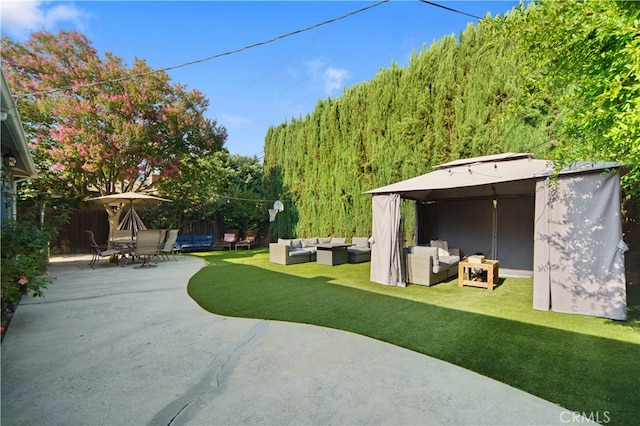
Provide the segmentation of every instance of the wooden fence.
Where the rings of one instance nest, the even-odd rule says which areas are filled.
[[[90,253],[88,234],[84,230],[92,230],[98,244],[105,244],[108,239],[109,232],[108,217],[106,211],[102,208],[94,209],[78,209],[71,212],[69,223],[66,224],[61,227],[58,237],[51,242],[51,254],[77,254]],[[222,227],[220,223],[213,221],[190,221],[179,226],[180,231],[180,235],[211,235],[217,240],[222,234]],[[55,211],[53,211],[47,214],[55,214]],[[145,220],[144,216],[141,214],[143,221]]]

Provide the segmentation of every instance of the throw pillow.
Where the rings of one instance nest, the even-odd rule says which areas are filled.
[[[444,240],[431,240],[430,242],[430,246],[435,247],[441,248],[448,251],[448,242]]]
[[[225,232],[223,241],[226,242],[231,242],[235,241],[235,234],[231,233],[226,233]]]

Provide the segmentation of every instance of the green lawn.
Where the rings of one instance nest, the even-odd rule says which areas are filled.
[[[306,323],[350,331],[384,341],[444,360],[503,382],[575,411],[583,413],[607,412],[612,424],[634,424],[640,416],[640,287],[631,288],[629,292],[629,320],[622,322],[584,316],[532,310],[532,279],[504,278],[494,292],[472,287],[458,288],[456,279],[430,287],[413,285],[403,288],[385,286],[369,282],[369,263],[343,265],[332,267],[311,263],[285,266],[269,263],[267,249],[249,251],[200,253],[210,263],[191,278],[188,288],[189,295],[206,310],[220,315]]]

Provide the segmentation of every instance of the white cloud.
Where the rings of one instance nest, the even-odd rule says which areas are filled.
[[[22,38],[27,37],[30,32],[42,30],[54,31],[64,23],[71,23],[73,27],[82,31],[89,16],[86,12],[78,8],[72,3],[67,3],[61,4],[57,2],[22,0],[20,1],[12,0],[4,1],[1,3],[0,10],[1,24],[3,29],[3,33]]]
[[[325,66],[325,62],[319,58],[315,60],[309,61],[306,63],[307,73],[315,80],[319,80],[322,75],[322,70]]]
[[[59,22],[67,22],[82,23],[87,14],[70,3],[69,5],[56,5],[45,12],[45,28],[49,28],[55,26]]]
[[[344,81],[351,77],[348,71],[344,69],[339,69],[330,67],[325,70],[323,75],[324,79],[324,90],[327,95],[331,95],[335,90],[341,90],[344,85]]]
[[[327,67],[325,61],[321,59],[315,59],[306,63],[307,72],[311,79],[322,84],[324,92],[328,96],[332,95],[335,91],[341,90],[344,85],[345,80],[349,79],[351,75],[346,69]]]
[[[237,126],[241,126],[251,123],[250,119],[246,118],[247,117],[233,115],[231,114],[223,113],[220,118],[220,124],[224,125]]]
[[[15,29],[34,28],[38,22],[42,22],[42,15],[38,8],[39,2],[11,1],[4,1],[1,5],[1,20],[3,28]]]

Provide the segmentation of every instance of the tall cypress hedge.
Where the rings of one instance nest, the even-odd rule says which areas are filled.
[[[549,131],[551,119],[534,107],[528,109],[514,108],[525,90],[517,77],[518,59],[508,35],[501,33],[499,25],[488,25],[482,20],[478,25],[469,25],[456,39],[452,34],[413,54],[406,68],[393,63],[387,68],[381,69],[373,79],[344,90],[342,97],[319,100],[313,113],[269,129],[265,142],[265,188],[269,197],[285,200],[285,211],[280,216],[280,236],[368,236],[371,231],[371,197],[364,191],[429,172],[434,165],[457,159],[507,152],[532,152],[541,155],[552,146],[553,132]],[[404,203],[405,236],[410,242],[413,237],[412,203]]]

